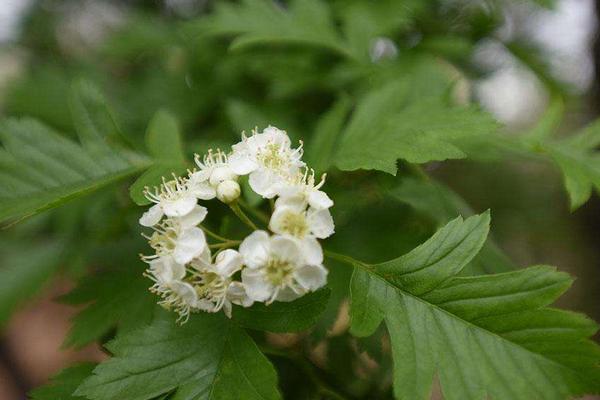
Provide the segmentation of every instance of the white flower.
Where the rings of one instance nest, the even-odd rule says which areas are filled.
[[[197,227],[186,227],[175,220],[167,219],[160,224],[153,227],[154,231],[151,236],[145,236],[148,240],[151,247],[155,250],[156,254],[152,256],[145,256],[144,260],[148,261],[157,258],[168,256],[172,256],[175,262],[182,264],[186,264],[202,253],[207,246],[206,239],[203,230]]]
[[[332,207],[334,203],[325,192],[319,190],[325,183],[326,174],[322,175],[320,182],[315,185],[315,175],[314,170],[310,170],[306,168],[303,173],[299,172],[290,178],[283,180],[276,184],[275,191],[278,197],[277,202],[278,205],[292,206],[302,210],[308,205],[314,209],[320,210]]]
[[[172,257],[167,255],[153,259],[149,261],[149,267],[145,275],[155,282],[150,291],[160,296],[162,299],[158,304],[170,310],[172,309],[179,314],[178,321],[184,323],[188,318],[190,312],[197,303],[197,294],[193,287],[188,283],[183,281],[186,274],[186,270],[185,266],[176,262]]]
[[[237,181],[238,175],[230,168],[227,155],[219,149],[214,153],[211,148],[205,156],[201,159],[199,155],[195,155],[195,161],[199,169],[198,171],[190,172],[189,179],[189,183],[190,191],[198,198],[204,200],[209,200],[218,197],[218,188],[223,184],[230,186],[235,185],[239,188]]]
[[[191,266],[191,282],[195,289],[198,296],[196,307],[204,311],[211,312],[217,312],[222,309],[229,318],[231,315],[232,303],[248,307],[254,302],[247,296],[244,286],[239,282],[233,281],[233,275],[241,269],[243,264],[243,260],[240,254],[236,250],[228,249],[222,251],[217,254],[214,264],[211,260],[210,250],[207,248],[200,257],[192,261]]]
[[[163,182],[158,189],[155,187],[153,192],[147,186],[144,192],[145,198],[156,204],[143,214],[139,221],[141,225],[149,227],[156,225],[162,218],[165,215],[169,217],[184,217],[194,209],[197,203],[195,195],[188,190],[187,182],[185,179],[175,177],[175,179],[167,182],[163,177]]]
[[[291,236],[299,240],[303,253],[305,259],[308,264],[317,265],[323,263],[323,254],[322,249],[317,239],[323,239],[330,236],[334,233],[334,223],[328,209],[318,210],[310,208],[306,211],[292,206],[284,206],[278,205],[275,209],[272,215],[269,223],[269,227],[274,233]]]
[[[270,126],[261,133],[255,133],[249,137],[243,136],[241,142],[232,146],[233,152],[229,157],[229,163],[232,170],[238,175],[249,175],[249,184],[254,191],[265,198],[273,198],[276,194],[274,190],[274,185],[287,176],[295,174],[305,164],[301,161],[302,153],[302,146],[296,149],[292,149],[290,140],[286,132]]]
[[[268,304],[275,300],[284,301],[291,301],[301,296],[307,292],[317,290],[326,283],[327,270],[321,265],[310,265],[306,264],[302,251],[297,241],[292,238],[277,235],[270,237],[266,231],[255,231],[243,241],[240,247],[240,252],[247,267],[242,272],[242,281],[249,297],[255,301],[264,301]]]

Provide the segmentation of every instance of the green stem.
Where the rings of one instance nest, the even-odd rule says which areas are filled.
[[[259,210],[252,207],[244,201],[240,199],[238,199],[238,201],[239,205],[258,219],[266,224],[270,223],[269,222],[269,216]]]
[[[200,224],[200,228],[208,235],[220,241],[224,242],[233,241],[233,239],[226,238],[216,233],[201,225]]]
[[[370,270],[372,269],[372,265],[369,264],[346,255],[330,251],[331,250],[323,250],[326,257],[340,261],[349,264],[353,266],[358,266],[365,269]]]
[[[224,242],[216,244],[210,244],[208,248],[215,249],[229,248],[237,246],[242,242],[238,240],[229,240]]]
[[[239,219],[253,230],[259,230],[259,229],[254,223],[241,209],[238,203],[234,202],[229,204],[230,209],[234,212]]]

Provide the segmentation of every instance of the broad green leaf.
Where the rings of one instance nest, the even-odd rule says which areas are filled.
[[[458,215],[467,217],[475,214],[469,206],[458,194],[442,184],[431,179],[426,180],[409,177],[403,177],[400,184],[389,192],[391,198],[408,204],[416,210],[434,221],[437,225],[442,226]],[[472,274],[508,272],[517,268],[510,260],[496,245],[489,237],[480,252],[464,270]]]
[[[236,36],[231,45],[231,49],[238,49],[252,45],[280,43],[287,44],[300,44],[316,46],[327,48],[351,58],[352,54],[338,34],[327,3],[317,0],[297,0],[292,2],[287,9],[274,1],[266,0],[245,0],[237,4],[218,3],[215,11],[202,26],[203,32],[213,35],[227,35]]]
[[[350,99],[346,96],[342,96],[319,120],[309,143],[306,149],[305,157],[307,158],[307,163],[318,173],[327,171],[330,167],[333,161],[336,145],[338,143],[340,134],[352,105]]]
[[[96,364],[89,363],[85,363],[62,370],[59,374],[52,378],[50,383],[44,386],[37,388],[30,392],[29,397],[32,400],[83,400],[86,398],[79,396],[74,396],[73,394],[77,388],[84,380],[90,376]]]
[[[146,136],[146,144],[148,151],[154,162],[152,166],[134,182],[130,188],[130,195],[136,204],[141,205],[146,205],[150,203],[143,194],[145,187],[152,187],[160,185],[164,176],[168,181],[173,173],[178,174],[186,170],[187,164],[184,153],[180,131],[177,120],[172,114],[165,110],[161,110],[156,113],[149,124]]]
[[[466,141],[470,138],[488,134],[497,129],[497,123],[487,114],[473,107],[451,107],[446,105],[439,99],[425,99],[421,97],[411,102],[411,82],[405,79],[389,84],[366,95],[359,104],[345,132],[336,157],[336,165],[343,170],[370,169],[380,170],[395,175],[397,170],[396,163],[399,158],[412,163],[422,163],[467,157],[461,147],[461,141]]]
[[[220,314],[199,313],[191,317],[187,324],[179,326],[170,317],[156,321],[150,326],[119,337],[106,346],[115,356],[94,369],[94,375],[88,379],[77,389],[76,394],[92,400],[111,400],[115,399],[146,400],[175,390],[171,400],[207,400],[244,399],[251,400],[280,399],[275,370],[250,337],[240,328]]]
[[[61,265],[61,257],[64,247],[61,243],[52,242],[39,244],[30,241],[25,245],[16,241],[3,239],[3,242],[0,246],[0,290],[0,325],[4,324],[11,316],[14,311],[27,299],[37,293]]]
[[[75,198],[122,179],[143,169],[146,163],[139,155],[122,151],[109,144],[107,140],[112,140],[118,131],[98,92],[90,86],[83,84],[72,95],[71,103],[74,120],[81,143],[77,143],[58,134],[40,123],[30,119],[9,119],[0,123],[0,140],[4,148],[0,150],[0,221],[26,217],[60,205],[71,199]]]
[[[394,391],[397,399],[429,399],[433,378],[437,373],[445,399],[551,399],[564,399],[600,390],[600,348],[587,338],[598,329],[594,322],[580,315],[547,307],[570,286],[572,279],[567,275],[545,265],[512,272],[472,277],[457,277],[458,272],[477,254],[486,238],[490,216],[485,214],[465,219],[454,219],[422,245],[398,259],[355,271],[352,284],[352,331],[356,334],[366,335],[373,332],[378,321],[367,315],[374,313],[383,316],[390,335],[394,365]]]
[[[235,307],[233,313],[233,320],[245,327],[251,329],[275,332],[295,332],[305,330],[309,328],[315,324],[327,306],[330,295],[330,289],[325,289],[312,293],[308,294],[292,302],[276,302],[268,306],[258,303],[249,308]]]
[[[90,304],[73,318],[71,328],[64,342],[65,346],[81,347],[102,337],[116,327],[119,334],[125,333],[151,322],[153,318],[156,305],[156,298],[148,290],[152,282],[142,276],[143,268],[138,264],[126,264],[119,268],[111,268],[96,274],[85,277],[76,288],[61,298],[62,302],[73,305]]]

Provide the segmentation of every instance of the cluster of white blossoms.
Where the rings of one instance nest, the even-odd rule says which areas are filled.
[[[222,309],[230,318],[233,304],[248,307],[257,302],[291,301],[326,284],[327,270],[323,265],[323,253],[319,240],[334,234],[334,224],[329,209],[334,203],[321,188],[325,181],[325,176],[316,182],[314,171],[309,169],[302,160],[302,144],[294,149],[286,132],[271,126],[260,133],[255,131],[249,136],[242,135],[242,140],[231,148],[230,152],[209,150],[203,157],[195,155],[196,168],[185,177],[175,177],[154,189],[146,188],[145,195],[153,204],[139,220],[140,224],[153,230],[152,234],[145,235],[155,254],[141,257],[149,266],[145,274],[154,282],[150,290],[161,297],[159,304],[178,313],[180,321],[185,322],[193,311],[217,312]],[[251,190],[265,198],[271,199],[272,213],[264,230],[256,229],[241,241],[226,239],[206,229],[202,224],[209,212],[197,201],[217,199],[229,205],[244,222],[255,229],[254,224],[237,205],[241,192],[238,178],[247,175]],[[209,244],[206,235],[217,242]]]

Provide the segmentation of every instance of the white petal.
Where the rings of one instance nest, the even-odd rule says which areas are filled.
[[[300,196],[282,197],[278,198],[275,203],[276,207],[289,207],[299,212],[305,210],[307,206],[307,203],[304,196],[298,195]]]
[[[162,207],[165,214],[170,217],[181,217],[186,215],[192,211],[196,205],[196,199],[192,193],[188,193],[175,200],[166,200],[161,202]]]
[[[173,281],[169,286],[173,292],[177,294],[180,299],[186,304],[191,305],[195,305],[197,302],[197,294],[193,287],[189,284],[185,282],[177,281]]]
[[[268,233],[264,231],[256,231],[244,239],[240,245],[239,250],[243,258],[245,264],[250,268],[258,268],[264,265],[268,260],[270,248],[270,241]]]
[[[183,229],[190,228],[196,226],[201,223],[205,219],[208,212],[206,208],[200,205],[196,205],[193,210],[186,215],[178,219]]]
[[[302,255],[301,250],[298,243],[295,239],[288,237],[278,235],[271,238],[271,247],[270,251],[271,255],[280,259],[285,260],[297,265],[303,263],[303,259]]]
[[[162,257],[153,260],[149,262],[150,268],[149,266],[150,271],[154,276],[159,284],[163,285],[167,284],[171,282],[175,279],[181,279],[180,275],[181,275],[180,271],[181,270],[177,271],[179,277],[175,278],[174,270],[173,265],[178,266],[180,265],[172,262],[172,258],[167,256],[168,257]],[[183,273],[185,276],[185,269],[183,269]]]
[[[301,290],[297,292],[288,287],[287,287],[280,289],[276,297],[277,302],[278,301],[285,302],[290,302],[299,298],[300,297],[304,294],[305,294],[303,290]]]
[[[307,264],[316,265],[322,264],[323,260],[323,252],[322,248],[320,244],[315,237],[311,236],[306,236],[301,242],[301,246],[305,260]]]
[[[248,297],[254,301],[262,302],[267,300],[272,297],[275,287],[271,284],[264,280],[264,276],[261,270],[254,270],[246,268],[242,272],[242,282],[246,290]]]
[[[299,284],[306,289],[312,291],[316,290],[322,287],[326,284],[328,271],[321,265],[306,265],[299,268],[294,272],[294,276]]]
[[[311,207],[318,210],[323,209],[327,209],[333,206],[333,202],[325,192],[318,190],[311,190],[308,196],[308,202]]]
[[[162,218],[164,214],[162,208],[159,204],[155,204],[149,209],[145,212],[139,220],[140,225],[147,227],[151,227],[157,224]]]
[[[243,260],[241,255],[238,251],[231,249],[226,249],[217,254],[215,262],[215,267],[218,274],[224,277],[229,277],[236,272],[240,270],[243,264]]]
[[[290,213],[296,213],[294,209],[284,206],[276,206],[274,211],[269,222],[269,229],[275,233],[282,234],[286,233],[287,226],[286,221]]]
[[[269,126],[263,130],[262,134],[266,140],[280,145],[285,148],[289,148],[291,146],[291,142],[286,132],[277,128],[273,126]]]
[[[227,180],[233,180],[237,179],[237,175],[231,170],[231,168],[226,165],[223,165],[218,167],[214,168],[209,181],[211,185],[216,186],[220,183]]]
[[[240,305],[244,307],[248,307],[252,305],[254,301],[248,297],[245,286],[240,282],[232,282],[229,286],[227,290],[227,294],[226,295],[228,300],[235,304]]]
[[[205,200],[210,200],[216,197],[216,189],[207,182],[198,182],[190,185],[189,192],[198,199]]]
[[[314,208],[309,208],[307,215],[308,222],[310,229],[311,233],[318,238],[322,239],[331,236],[334,232],[334,223],[331,214],[328,209],[318,210],[312,209]]]
[[[247,152],[235,152],[229,156],[228,160],[228,164],[232,171],[234,173],[238,175],[246,175],[253,171],[257,169],[258,166],[254,160],[250,156]]]
[[[249,184],[253,191],[265,198],[272,198],[276,195],[275,190],[275,186],[281,179],[273,172],[269,170],[264,168],[260,168],[250,173],[249,178]]]
[[[206,246],[206,241],[204,233],[200,228],[191,228],[184,231],[177,239],[173,255],[176,262],[183,264],[187,264],[189,262],[195,257],[199,256],[203,251]]]
[[[192,261],[191,266],[199,271],[208,270],[212,269],[211,254],[210,248],[206,245],[201,254]]]
[[[195,302],[194,307],[203,311],[208,312],[215,312],[215,305],[214,303],[203,298],[199,299]]]
[[[226,300],[225,300],[222,308],[226,316],[231,319],[232,315],[232,304],[230,301]]]

